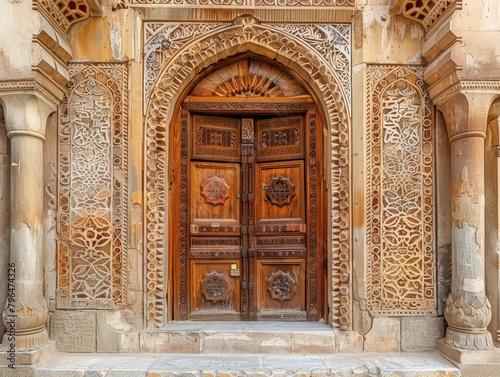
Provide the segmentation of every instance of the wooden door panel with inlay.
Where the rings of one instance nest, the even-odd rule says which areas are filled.
[[[208,260],[200,259],[191,259],[191,285],[193,289],[191,291],[191,304],[189,320],[241,320],[240,309],[240,278],[230,276],[231,265],[240,265],[240,259],[228,259],[218,260],[214,258]]]
[[[274,162],[257,164],[256,175],[256,195],[255,199],[256,207],[256,225],[274,224],[305,223],[304,188],[304,175],[303,160],[296,161]]]
[[[238,228],[240,221],[240,208],[239,204],[240,188],[240,164],[229,163],[200,162],[196,161],[191,163],[191,188],[190,197],[191,233],[208,232],[220,232],[227,228],[231,232],[239,232]]]
[[[306,320],[305,303],[305,259],[296,259],[294,258],[285,260],[281,259],[257,259],[257,266],[256,288],[257,294],[257,320],[264,320],[268,319],[273,320],[279,319],[284,320]]]

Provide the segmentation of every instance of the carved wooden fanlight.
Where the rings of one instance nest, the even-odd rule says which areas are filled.
[[[292,97],[308,95],[307,91],[303,87],[295,78],[278,67],[262,61],[249,58],[238,61],[223,67],[210,74],[194,87],[190,94],[196,96],[242,97],[244,98],[257,97]]]

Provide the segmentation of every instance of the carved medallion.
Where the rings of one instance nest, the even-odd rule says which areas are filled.
[[[297,290],[297,282],[292,277],[289,272],[277,271],[279,272],[272,273],[272,276],[268,280],[267,290],[268,290],[272,298],[281,302],[287,301],[291,300],[291,299]]]
[[[217,175],[212,177],[207,177],[204,182],[201,186],[201,195],[204,197],[207,204],[211,204],[214,206],[223,205],[225,201],[229,198],[229,194],[230,186],[225,182],[224,178],[219,178]]]
[[[214,271],[206,275],[205,278],[201,282],[201,291],[207,301],[211,301],[214,303],[221,301],[225,301],[230,290],[229,286],[229,282],[224,275]]]
[[[293,196],[295,196],[295,185],[290,182],[289,178],[280,177],[273,177],[269,185],[265,186],[266,196],[272,204],[277,205],[281,207],[285,204],[289,204]]]

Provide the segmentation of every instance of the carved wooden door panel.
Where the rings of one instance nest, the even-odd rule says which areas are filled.
[[[191,114],[189,118],[189,145],[184,173],[187,179],[180,179],[180,185],[186,182],[187,189],[180,194],[186,196],[185,221],[181,221],[179,304],[178,319],[203,320],[318,320],[317,302],[320,292],[316,289],[319,265],[315,253],[315,234],[308,233],[308,226],[315,228],[316,214],[311,196],[315,197],[316,176],[311,176],[311,170],[315,170],[315,159],[307,156],[306,140],[312,132],[305,126],[306,115],[267,118],[233,117]],[[187,293],[187,303],[183,304],[183,291]]]
[[[303,115],[257,120],[255,126],[256,141],[255,208],[255,229],[250,242],[255,245],[255,289],[256,319],[306,320],[306,273],[307,261],[306,238],[306,217],[304,155],[304,134]]]
[[[192,120],[190,175],[190,189],[188,193],[189,213],[189,262],[188,269],[190,277],[189,282],[190,301],[189,306],[189,320],[241,320],[241,279],[237,271],[241,268],[241,240],[240,205],[241,188],[240,155],[240,119],[198,115],[193,115]]]

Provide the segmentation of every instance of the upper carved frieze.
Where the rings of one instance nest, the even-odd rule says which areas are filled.
[[[202,6],[211,7],[215,6],[236,7],[354,7],[356,1],[352,0],[129,0],[130,5],[159,5],[182,6]]]
[[[414,20],[422,24],[426,31],[430,29],[435,24],[437,20],[456,4],[461,2],[458,0],[397,0],[392,8],[394,12],[400,14],[409,19]]]

